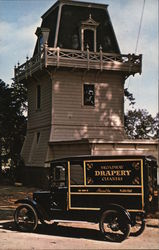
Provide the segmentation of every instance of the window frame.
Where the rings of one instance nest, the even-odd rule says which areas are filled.
[[[88,19],[84,21],[81,22],[80,32],[81,40],[81,50],[84,51],[85,51],[84,44],[85,43],[84,38],[84,34],[85,30],[90,30],[94,32],[94,37],[93,52],[96,52],[97,50],[97,28],[99,25],[99,23],[92,19],[92,18],[91,14],[90,14]]]
[[[41,86],[39,83],[36,87],[36,109],[39,110],[41,109]]]
[[[53,163],[53,165],[51,165],[50,172],[50,177],[49,182],[50,180],[50,186],[51,188],[58,187],[58,188],[61,187],[68,187],[68,175],[67,170],[68,172],[66,165],[67,167],[67,163],[65,162],[60,162],[58,163]],[[60,168],[62,169],[63,167],[64,175],[64,179],[60,179],[61,177],[61,173]],[[55,171],[59,170],[59,180],[57,177],[57,172]]]
[[[79,162],[73,161],[71,162],[70,163],[70,174],[69,179],[70,177],[69,181],[70,183],[70,187],[77,186],[83,186],[85,181],[85,176],[84,178],[85,175],[83,161],[77,161]],[[81,168],[81,172],[82,176],[81,177],[82,183],[71,183],[71,179],[72,175],[71,172],[71,168],[73,165],[76,169],[77,168],[80,166]],[[72,179],[73,181],[76,179]]]
[[[39,143],[41,134],[39,131],[36,133],[36,139],[37,145]]]
[[[86,82],[82,84],[82,106],[86,108],[95,108],[95,102],[96,94],[95,87],[95,83],[90,83]],[[94,97],[93,104],[85,104],[85,90],[84,86],[86,85],[91,86],[92,85],[94,89]]]

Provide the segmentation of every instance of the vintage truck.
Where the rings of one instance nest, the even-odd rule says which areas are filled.
[[[158,206],[157,177],[157,162],[155,158],[142,156],[83,156],[69,157],[48,162],[50,166],[49,185],[49,190],[45,191],[40,191],[34,192],[32,200],[27,198],[16,201],[16,204],[21,204],[15,209],[14,220],[17,228],[22,231],[32,231],[36,230],[39,221],[44,224],[51,223],[55,223],[60,220],[85,221],[99,223],[99,228],[104,238],[110,241],[116,241],[120,242],[130,235],[136,236],[142,233],[145,227],[145,218],[147,213],[156,211]]]

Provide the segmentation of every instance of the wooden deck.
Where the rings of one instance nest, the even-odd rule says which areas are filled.
[[[57,48],[50,48],[46,44],[42,52],[33,57],[28,61],[28,57],[25,63],[15,68],[15,80],[21,80],[26,79],[30,76],[35,72],[49,66],[56,67],[61,67],[78,68],[90,70],[89,69],[104,71],[102,70],[115,71],[121,71],[127,75],[133,75],[137,73],[141,74],[142,62],[142,55],[128,54],[123,54],[103,53],[101,48],[99,52],[92,52],[87,49],[87,51],[76,50],[72,50]]]

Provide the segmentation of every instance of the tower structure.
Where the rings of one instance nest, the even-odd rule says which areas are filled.
[[[64,156],[88,154],[122,154],[120,149],[117,153],[115,143],[118,142],[124,142],[126,139],[124,131],[124,85],[125,81],[130,75],[141,74],[142,56],[131,54],[123,55],[120,51],[108,11],[108,5],[65,0],[58,0],[42,17],[42,21],[41,26],[37,28],[36,32],[37,40],[33,56],[23,64],[15,68],[15,80],[26,83],[28,90],[28,115],[27,134],[21,153],[24,160],[27,172],[32,171],[33,180],[39,175],[43,178],[43,173],[46,169],[47,161]],[[36,170],[36,175],[33,174]]]

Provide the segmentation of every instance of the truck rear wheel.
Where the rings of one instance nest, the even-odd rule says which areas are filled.
[[[107,210],[103,212],[99,223],[99,227],[102,234],[105,238],[106,239],[112,242],[120,242],[127,238],[129,236],[130,230],[130,224],[125,220],[124,219],[118,211],[114,210]]]
[[[135,237],[140,235],[144,231],[146,223],[145,224],[145,219],[140,216],[136,216],[134,225],[132,226],[130,236],[134,236]]]

